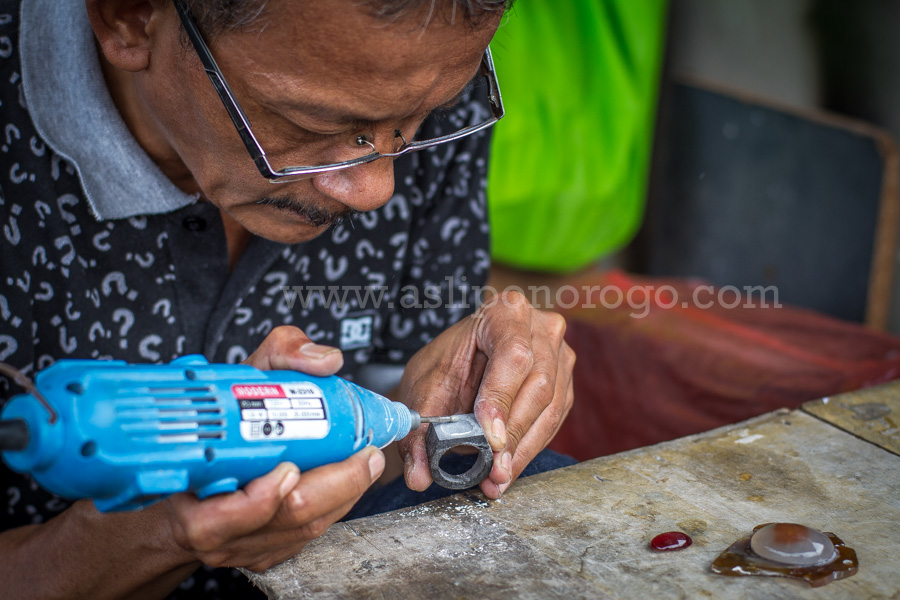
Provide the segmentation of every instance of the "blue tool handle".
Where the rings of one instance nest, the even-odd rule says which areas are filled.
[[[30,393],[13,397],[2,410],[2,421],[23,421],[28,429],[27,445],[21,450],[4,450],[3,459],[12,470],[31,474],[41,487],[69,499],[92,498],[101,511],[136,509],[178,492],[194,492],[200,497],[234,491],[285,461],[293,462],[303,471],[345,459],[368,444],[382,447],[405,436],[420,423],[418,415],[402,405],[338,377],[318,377],[291,371],[262,371],[247,365],[210,364],[203,356],[190,355],[162,365],[136,365],[118,361],[62,360],[37,374],[35,385],[59,415],[51,424],[47,410]]]

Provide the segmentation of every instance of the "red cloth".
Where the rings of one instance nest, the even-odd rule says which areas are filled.
[[[697,280],[666,280],[637,277],[614,271],[575,282],[581,297],[577,307],[562,311],[568,321],[566,340],[578,356],[574,373],[575,405],[550,447],[580,460],[631,449],[715,428],[783,407],[794,408],[809,400],[873,385],[900,377],[900,338],[841,321],[808,310],[784,306],[727,308],[718,304],[704,309],[692,300],[696,289],[702,307],[719,292]],[[630,291],[632,303],[604,309],[601,300],[613,306],[618,298],[618,289],[625,300]],[[729,292],[724,295],[725,305],[732,305],[737,296]],[[600,288],[586,293],[581,286]],[[591,301],[597,308],[584,308]]]

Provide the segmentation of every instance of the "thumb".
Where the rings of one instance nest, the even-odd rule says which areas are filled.
[[[430,469],[425,446],[425,427],[412,433],[398,443],[398,450],[404,462],[404,476],[407,486],[413,491],[425,491],[433,481],[430,473]]]
[[[336,373],[343,365],[343,357],[339,348],[313,343],[301,329],[291,326],[281,326],[272,330],[256,350],[243,362],[262,370],[294,370],[318,376],[327,376]]]

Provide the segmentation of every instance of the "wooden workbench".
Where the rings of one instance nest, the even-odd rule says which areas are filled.
[[[710,432],[591,461],[518,481],[499,501],[488,501],[479,493],[466,493],[421,506],[336,525],[298,556],[252,579],[274,599],[325,598],[498,598],[538,599],[557,598],[810,598],[823,599],[896,598],[900,587],[900,457],[885,443],[882,448],[861,437],[893,438],[890,419],[900,417],[900,383],[814,403],[797,411],[780,411]],[[859,574],[817,589],[787,579],[716,576],[708,568],[719,553],[758,524],[775,521],[796,522],[835,533],[858,552]],[[652,552],[647,544],[657,533],[678,529],[691,535],[695,543],[686,550],[666,553]]]

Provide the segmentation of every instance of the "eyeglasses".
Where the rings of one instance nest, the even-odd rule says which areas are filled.
[[[274,171],[262,147],[253,132],[249,121],[220,70],[183,0],[173,0],[186,32],[207,74],[246,148],[260,173],[272,183],[279,183],[305,179],[324,173],[337,171],[372,162],[380,158],[391,158],[457,140],[492,126],[505,115],[500,91],[489,46],[485,51],[480,66],[480,74],[485,78],[492,115],[486,121],[467,126],[455,132],[430,139],[407,142],[399,129],[395,130],[394,138],[402,143],[392,152],[378,152],[372,142],[364,135],[357,136],[356,141],[357,146],[369,146],[373,151],[357,158],[340,162],[315,166],[290,166]]]

